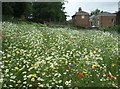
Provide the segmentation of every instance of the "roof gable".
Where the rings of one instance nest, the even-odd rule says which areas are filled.
[[[116,16],[116,14],[114,14],[107,12],[103,12],[101,13],[100,13],[96,16]]]
[[[88,15],[90,14],[84,11],[78,11],[80,12],[76,12],[75,15]]]

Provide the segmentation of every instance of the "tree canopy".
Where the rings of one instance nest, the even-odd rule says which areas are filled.
[[[42,22],[45,21],[59,21],[61,22],[66,20],[66,16],[64,10],[65,7],[63,7],[64,3],[60,2],[3,2],[2,5],[2,13],[3,11],[2,15],[5,16],[10,16],[16,18],[21,18],[21,16],[25,16],[25,17],[27,20],[29,15],[30,16],[32,14],[33,19],[34,17],[33,21],[39,21],[37,22],[42,21]]]
[[[78,11],[82,11],[82,9],[83,8],[79,7]]]
[[[34,8],[33,12],[34,10],[33,15],[35,18],[38,18],[42,20],[49,21],[65,21],[66,18],[65,13],[63,10],[64,10],[64,7],[62,7],[63,5],[63,3],[59,2],[53,2],[55,3],[51,2],[53,3],[49,2],[49,3],[42,2],[40,3],[33,3],[33,8]]]
[[[117,24],[120,25],[120,11],[118,12],[117,13],[117,19],[116,17],[117,21]]]
[[[92,10],[91,15],[96,15],[102,12],[104,12],[98,9],[97,9],[93,11]]]

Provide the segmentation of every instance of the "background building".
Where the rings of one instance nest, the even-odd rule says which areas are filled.
[[[75,13],[76,14],[72,16],[73,24],[76,26],[85,27],[89,27],[90,26],[89,19],[89,13],[88,13],[84,11],[79,11]]]
[[[103,12],[99,14],[94,17],[95,22],[94,20],[95,24],[95,26],[100,28],[103,27],[111,27],[115,25],[116,23],[116,14],[114,14],[107,12]]]

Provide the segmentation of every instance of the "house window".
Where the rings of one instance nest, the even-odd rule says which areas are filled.
[[[113,18],[112,21],[113,25],[115,25],[115,20]]]
[[[86,17],[84,16],[80,17],[83,19]]]
[[[101,19],[99,18],[98,16],[97,20]]]
[[[100,23],[98,20],[98,28],[100,24]]]
[[[115,19],[112,19],[112,23],[114,20]]]

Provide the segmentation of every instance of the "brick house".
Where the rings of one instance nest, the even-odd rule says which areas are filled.
[[[95,26],[100,28],[103,27],[111,27],[115,25],[116,23],[116,14],[114,14],[107,12],[103,12],[99,14],[94,17],[94,22]]]
[[[79,11],[75,13],[76,14],[72,16],[73,25],[78,26],[85,27],[89,27],[90,26],[89,19],[89,13],[88,13],[84,11]]]

